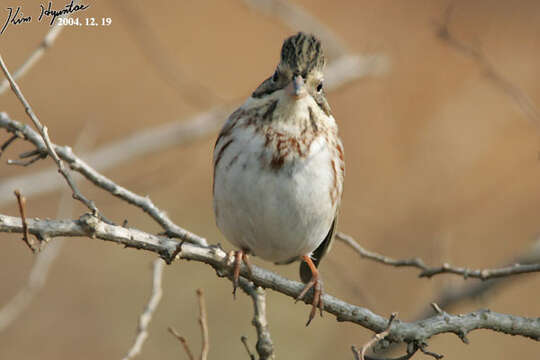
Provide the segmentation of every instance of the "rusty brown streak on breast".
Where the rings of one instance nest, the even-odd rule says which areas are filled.
[[[336,165],[334,160],[332,160],[331,163],[332,172],[333,176],[333,184],[330,190],[330,197],[332,205],[335,205],[337,198],[338,189],[337,180],[337,176]]]
[[[304,156],[304,154],[302,154],[301,148],[299,143],[297,139],[295,138],[290,138],[289,140],[288,138],[289,145],[292,149],[294,147],[296,151],[299,156]]]
[[[342,147],[338,142],[337,147],[338,155],[341,161],[344,161],[344,156]]]
[[[280,170],[283,166],[285,158],[286,155],[279,154],[279,155],[273,157],[270,163],[270,167],[274,170],[276,171]]]
[[[344,173],[345,168],[344,167],[344,158],[343,149],[340,143],[338,143],[336,149],[337,147],[338,154],[340,161],[340,168],[342,173]]]

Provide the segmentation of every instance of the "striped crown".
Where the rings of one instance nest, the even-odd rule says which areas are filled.
[[[305,77],[314,69],[322,71],[325,64],[325,58],[320,41],[312,35],[301,32],[288,38],[284,41],[281,52],[281,66],[287,66],[291,70],[293,74],[299,74]]]

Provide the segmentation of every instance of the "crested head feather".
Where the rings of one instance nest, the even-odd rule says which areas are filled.
[[[321,43],[315,36],[301,32],[288,38],[284,41],[281,52],[281,66],[287,66],[293,74],[298,74],[306,77],[308,73],[314,70],[322,71],[325,64],[325,59],[321,44]]]

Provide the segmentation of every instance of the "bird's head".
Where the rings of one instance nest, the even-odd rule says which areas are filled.
[[[277,91],[283,91],[294,100],[301,99],[310,95],[325,113],[329,114],[330,110],[324,95],[324,85],[323,72],[325,64],[325,58],[320,41],[313,35],[300,32],[288,38],[284,42],[281,51],[281,59],[273,75],[264,81],[251,95],[255,98],[262,98],[270,95]]]

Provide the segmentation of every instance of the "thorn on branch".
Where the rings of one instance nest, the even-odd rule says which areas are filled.
[[[441,309],[437,303],[433,302],[430,304],[437,314],[443,314],[443,310]]]
[[[41,153],[30,159],[25,161],[19,160],[15,160],[9,159],[7,162],[8,165],[13,165],[26,167],[38,161],[47,157],[47,154]]]
[[[182,250],[182,245],[183,245],[185,241],[183,240],[179,242],[174,252],[168,257],[164,259],[167,263],[169,265],[173,262],[180,253]]]
[[[11,136],[5,143],[0,146],[0,157],[2,154],[9,145],[20,136],[16,135],[18,134],[15,134]]]
[[[27,151],[20,154],[19,157],[20,159],[31,157],[38,155],[43,155],[41,156],[46,157],[47,153],[46,152],[39,149],[35,149],[33,150]]]
[[[244,346],[246,351],[248,354],[250,358],[250,360],[256,360],[256,358],[254,354],[251,351],[249,347],[248,340],[246,336],[241,336],[241,338],[240,339]]]
[[[30,241],[28,227],[25,212],[26,197],[22,196],[19,190],[15,190],[14,193],[17,199],[19,210],[21,217],[23,233],[23,240],[28,247],[35,253],[37,250]]]

